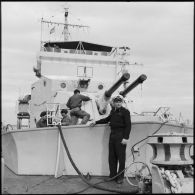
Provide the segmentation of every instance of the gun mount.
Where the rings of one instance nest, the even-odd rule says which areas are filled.
[[[124,97],[132,90],[139,84],[144,82],[142,81],[145,81],[147,78],[148,77],[144,74],[141,75],[131,84],[125,89],[118,94],[122,95]]]
[[[107,106],[109,102],[110,98],[114,92],[118,89],[121,84],[126,81],[130,78],[130,74],[129,73],[125,73],[120,77],[121,78],[117,81],[106,91],[105,92],[101,98],[99,99],[98,99],[97,103],[98,109],[100,114],[105,114],[106,112]]]
[[[130,74],[128,73],[124,73],[118,81],[114,84],[113,85],[109,90],[105,91],[104,95],[108,98],[112,97],[110,96],[115,92],[113,91],[117,91],[116,90],[123,82],[128,80],[130,78]]]

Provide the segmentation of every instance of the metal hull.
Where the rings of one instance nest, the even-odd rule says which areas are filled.
[[[6,166],[15,173],[21,175],[55,175],[55,177],[63,175],[75,175],[77,174],[70,162],[62,143],[58,128],[56,127],[18,130],[16,131],[12,131],[2,134],[2,146],[3,156]],[[108,157],[108,145],[110,130],[109,125],[98,125],[94,127],[91,127],[87,125],[78,125],[74,126],[66,126],[62,127],[63,134],[70,152],[75,163],[81,172],[85,174],[89,172],[90,174],[105,176],[109,174]],[[126,152],[126,167],[132,162],[131,147],[140,140],[150,135],[160,128],[159,133],[176,132],[193,134],[193,127],[184,127],[180,125],[158,122],[145,122],[132,122],[132,128],[129,141]],[[147,140],[146,140],[139,144],[139,155],[136,156],[136,161],[140,161],[148,163],[150,166],[150,160],[153,154],[151,146],[147,145]]]

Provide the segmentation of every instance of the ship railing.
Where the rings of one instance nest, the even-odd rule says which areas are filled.
[[[58,103],[48,103],[46,104],[47,112],[47,126],[54,126],[58,124],[61,125],[61,118],[62,118],[60,113],[61,109],[60,108],[60,104]]]
[[[59,53],[74,54],[86,55],[99,56],[109,56],[109,52],[98,51],[86,50],[82,51],[74,49],[65,49],[53,47],[43,47],[42,45],[41,50],[43,52],[50,52]]]
[[[159,118],[163,121],[167,121],[179,124],[183,123],[175,117],[169,110],[170,110],[170,107],[159,107],[155,113],[154,111],[154,116],[159,116]]]

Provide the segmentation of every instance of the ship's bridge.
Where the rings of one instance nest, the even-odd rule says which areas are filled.
[[[75,76],[85,78],[95,78],[101,80],[102,77],[107,77],[109,74],[109,78],[113,81],[117,79],[117,73],[121,71],[119,66],[123,60],[117,58],[120,54],[120,52],[125,52],[130,50],[126,47],[114,47],[103,45],[91,43],[80,41],[67,41],[65,42],[48,42],[42,43],[41,51],[37,53],[37,73],[44,75],[50,75],[51,73],[54,75],[58,75]]]
[[[42,50],[48,52],[57,52],[61,53],[78,54],[92,55],[99,56],[108,56],[112,54],[113,48],[114,47],[97,44],[80,41],[67,41],[65,42],[47,42],[43,44]]]

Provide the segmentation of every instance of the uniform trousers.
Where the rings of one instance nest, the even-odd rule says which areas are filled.
[[[126,151],[126,145],[122,144],[121,143],[121,142],[123,138],[123,133],[121,132],[112,132],[112,130],[110,135],[109,142],[109,165],[110,173],[109,177],[113,177],[119,173],[123,170],[125,169]],[[123,179],[124,177],[124,171],[123,173],[119,175],[116,179]],[[117,169],[117,165],[118,167],[118,172]]]

